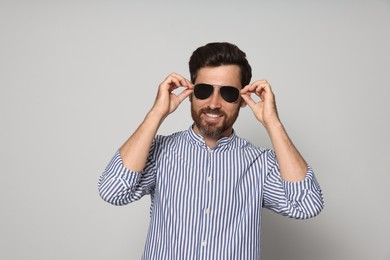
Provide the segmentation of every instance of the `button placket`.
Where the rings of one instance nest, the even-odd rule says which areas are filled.
[[[208,164],[207,173],[205,176],[205,196],[203,212],[204,214],[203,229],[204,231],[202,235],[201,246],[202,248],[206,248],[208,244],[207,240],[210,236],[209,231],[210,233],[210,216],[211,210],[210,205],[212,198],[211,199],[212,193],[212,183],[213,179],[212,175],[213,171],[213,164],[214,166],[213,157],[214,152],[211,148],[207,148],[208,156]]]

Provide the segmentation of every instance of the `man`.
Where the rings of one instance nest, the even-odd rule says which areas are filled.
[[[315,216],[323,209],[323,200],[322,193],[311,169],[294,146],[287,134],[278,116],[274,95],[267,80],[258,80],[250,84],[251,76],[251,68],[244,53],[235,45],[228,43],[210,43],[194,51],[189,62],[191,81],[175,73],[170,74],[159,86],[157,97],[153,106],[139,127],[116,153],[99,180],[99,190],[103,199],[115,205],[124,205],[137,200],[148,193],[151,197],[151,219],[143,259],[169,260],[176,259],[260,259],[261,217],[262,206],[289,217],[303,219]],[[273,146],[272,150],[257,147],[236,135],[233,126],[241,107],[250,106],[256,118],[267,130]],[[188,130],[175,133],[169,136],[157,135],[159,127],[167,116],[174,111],[188,97],[191,104],[191,112],[194,123]],[[250,95],[257,95],[261,101],[255,101]],[[181,89],[177,95],[172,92],[176,89]]]

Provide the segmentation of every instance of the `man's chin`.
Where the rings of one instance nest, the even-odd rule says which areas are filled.
[[[206,126],[202,125],[199,129],[203,135],[210,137],[220,137],[222,135],[223,131],[222,127],[218,127],[214,125],[208,125]]]

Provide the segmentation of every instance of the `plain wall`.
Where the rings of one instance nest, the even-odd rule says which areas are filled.
[[[97,180],[116,150],[138,126],[153,103],[158,85],[173,70],[189,78],[188,59],[194,49],[211,41],[227,41],[237,44],[247,55],[253,69],[253,79],[267,79],[275,91],[280,116],[291,138],[315,171],[324,192],[326,207],[318,217],[305,221],[288,219],[265,209],[263,223],[263,260],[319,260],[338,259],[347,260],[390,260],[389,234],[390,196],[389,186],[390,106],[388,101],[390,76],[390,1],[381,0],[351,1],[105,1],[36,1],[0,0],[0,150],[1,170],[0,259],[31,260],[54,259],[140,259],[149,222],[149,196],[131,205],[116,207],[103,202],[98,195]],[[248,108],[244,108],[235,126],[237,134],[261,146],[270,147],[269,137]],[[165,121],[159,133],[166,134],[188,128],[191,123],[189,101],[185,103]]]

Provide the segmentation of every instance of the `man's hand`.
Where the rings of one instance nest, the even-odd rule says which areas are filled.
[[[168,75],[162,83],[160,83],[156,99],[154,104],[152,110],[153,111],[160,115],[164,118],[171,113],[175,111],[182,101],[188,97],[193,91],[193,86],[191,82],[180,75],[175,73],[170,73],[172,74]],[[174,90],[180,87],[186,88],[178,94],[173,93]]]
[[[274,93],[273,93],[270,85],[267,80],[258,80],[244,87],[241,91],[241,95],[246,103],[252,110],[257,120],[261,122],[266,128],[271,125],[276,123],[280,123],[278,115]],[[253,94],[257,95],[261,99],[257,102],[250,96]]]

